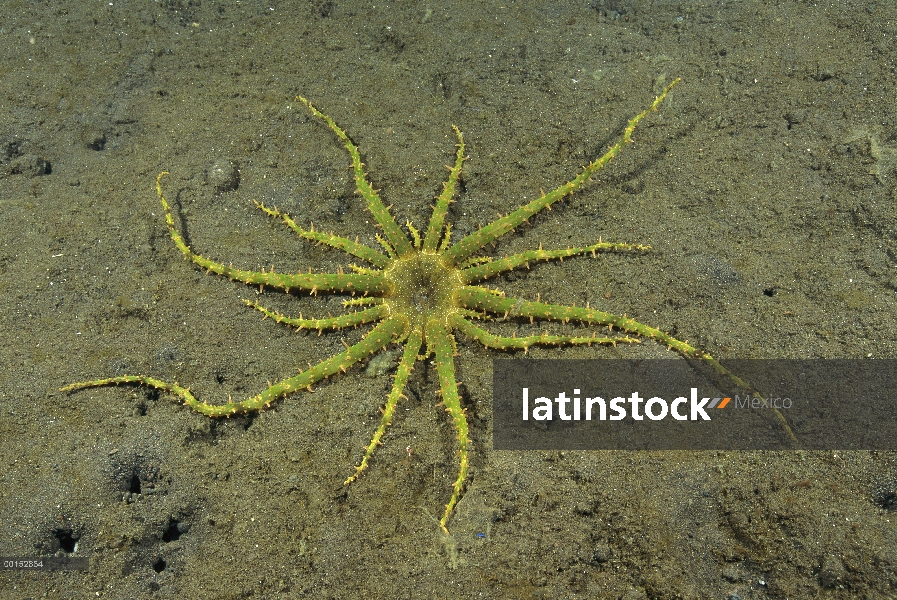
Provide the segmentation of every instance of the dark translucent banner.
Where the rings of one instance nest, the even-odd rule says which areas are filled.
[[[769,450],[784,449],[897,450],[897,360],[726,360],[721,370],[703,361],[665,360],[494,360],[494,448],[498,450],[547,449],[589,450],[606,449],[637,450]]]

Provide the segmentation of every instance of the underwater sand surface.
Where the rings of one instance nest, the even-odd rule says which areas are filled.
[[[345,256],[304,242],[253,206],[253,198],[287,211],[299,222],[375,245],[376,228],[354,191],[344,149],[293,97],[300,93],[336,120],[359,146],[372,180],[400,223],[425,224],[454,154],[452,123],[464,131],[467,150],[462,189],[448,216],[458,237],[575,176],[675,76],[683,80],[596,181],[495,245],[494,255],[610,240],[651,245],[649,254],[585,257],[534,266],[495,283],[511,295],[623,313],[726,358],[894,358],[897,354],[897,218],[895,194],[897,9],[887,3],[668,3],[635,1],[381,4],[347,2],[211,3],[173,0],[137,6],[124,3],[5,6],[0,30],[0,424],[0,556],[88,556],[88,571],[0,572],[3,598],[445,598],[891,598],[897,596],[897,463],[894,452],[500,452],[491,450],[491,360],[509,356],[460,337],[456,365],[472,430],[471,476],[445,537],[437,524],[457,472],[455,432],[439,402],[435,372],[428,362],[415,369],[396,418],[364,476],[344,487],[377,425],[398,357],[394,351],[253,415],[215,422],[163,395],[132,386],[60,393],[67,383],[134,372],[178,382],[212,403],[245,398],[360,339],[363,331],[297,334],[243,305],[243,297],[291,315],[338,314],[341,297],[265,292],[205,273],[183,259],[168,236],[153,185],[160,171],[189,243],[205,255],[249,269],[337,271]],[[637,346],[529,350],[534,358],[678,358],[648,340]],[[527,326],[507,322],[495,327],[508,335]],[[240,178],[220,177],[232,164]]]

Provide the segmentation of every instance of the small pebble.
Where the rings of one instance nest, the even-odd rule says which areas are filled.
[[[235,162],[225,159],[218,159],[209,169],[207,175],[207,183],[213,186],[217,192],[230,192],[236,190],[240,182],[239,168]]]

